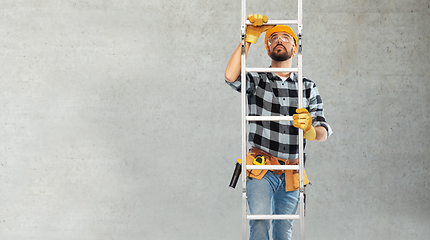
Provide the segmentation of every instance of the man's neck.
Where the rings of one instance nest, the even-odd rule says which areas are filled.
[[[272,60],[272,64],[271,65],[272,68],[291,68],[292,64],[292,58],[289,59],[284,61],[276,61]],[[288,77],[290,76],[290,72],[276,72],[277,75],[284,77]]]

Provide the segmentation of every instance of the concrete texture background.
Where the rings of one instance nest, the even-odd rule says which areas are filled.
[[[224,70],[231,53],[239,43],[241,1],[162,0],[158,1],[84,0],[1,0],[0,9],[0,240],[101,239],[197,239],[241,239],[241,190],[228,188],[235,161],[240,155],[240,96],[224,83]],[[429,130],[430,1],[426,0],[321,0],[304,2],[303,56],[305,76],[315,81],[324,100],[326,116],[335,132],[327,142],[308,144],[307,171],[313,185],[308,190],[306,239],[408,239],[425,240],[430,236]],[[248,0],[248,13],[263,13],[274,19],[296,19],[296,1],[266,1]],[[248,63],[254,67],[268,66],[269,61],[261,41],[249,51]],[[299,225],[296,221],[293,239],[299,239]]]

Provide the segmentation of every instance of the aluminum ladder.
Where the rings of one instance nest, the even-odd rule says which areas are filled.
[[[303,86],[302,63],[302,47],[301,43],[302,21],[302,1],[298,0],[298,16],[297,20],[270,20],[263,25],[297,25],[298,50],[297,55],[297,68],[246,68],[245,37],[246,33],[246,26],[252,24],[247,20],[246,7],[246,0],[242,0],[241,15],[241,46],[242,50],[241,59],[241,94],[242,134],[242,192],[242,239],[246,240],[248,235],[248,220],[261,220],[274,219],[278,220],[285,219],[289,219],[300,220],[300,232],[301,240],[305,240],[304,223],[304,215],[305,209],[304,196],[304,153],[303,130],[299,129],[299,165],[246,165],[247,143],[247,125],[248,121],[293,121],[292,116],[247,116],[246,91],[246,72],[294,72],[298,73],[298,108],[303,108]],[[300,183],[299,192],[299,214],[291,215],[247,215],[246,175],[246,170],[258,169],[261,170],[265,169],[274,170],[299,170],[299,179]]]

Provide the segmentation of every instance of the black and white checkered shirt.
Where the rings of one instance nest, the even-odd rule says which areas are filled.
[[[247,84],[248,112],[249,116],[291,116],[296,113],[298,101],[298,77],[296,73],[291,73],[289,78],[283,82],[278,75],[271,73],[247,73]],[[294,159],[298,158],[298,128],[294,127],[292,121],[249,121],[249,135],[248,139],[251,146],[258,148],[269,153],[274,156],[285,159]],[[314,82],[305,78],[303,80],[303,88],[304,106],[309,112],[312,118],[312,124],[314,127],[321,126],[327,129],[328,136],[332,135],[332,130],[330,126],[326,121],[323,110],[323,103],[316,86]],[[240,77],[233,83],[226,82],[234,89],[241,92],[241,81]]]

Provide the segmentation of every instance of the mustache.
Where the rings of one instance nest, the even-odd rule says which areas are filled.
[[[280,46],[286,50],[286,49],[282,44],[278,43],[274,48],[274,49],[278,47],[279,46]]]

